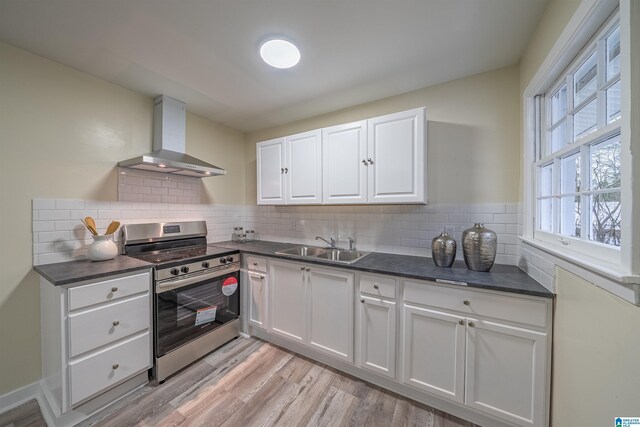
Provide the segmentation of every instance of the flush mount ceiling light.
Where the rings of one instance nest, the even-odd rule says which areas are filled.
[[[272,39],[262,44],[260,48],[260,54],[262,58],[266,63],[275,68],[284,69],[290,68],[296,65],[299,61],[301,56],[299,50],[295,45],[288,41],[280,39]]]

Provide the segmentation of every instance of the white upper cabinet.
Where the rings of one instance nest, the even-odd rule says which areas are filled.
[[[285,187],[284,183],[285,171],[284,167],[285,157],[285,151],[284,138],[278,138],[257,144],[256,152],[257,174],[257,203],[274,205],[285,204]]]
[[[375,118],[368,120],[368,197],[368,203],[422,203],[426,202],[425,189],[426,150],[425,145],[425,107]]]
[[[352,123],[330,127],[322,130],[323,204],[350,204],[367,203],[367,155],[366,120]]]
[[[287,204],[322,204],[322,170],[321,147],[321,130],[315,130],[288,137],[285,140],[286,147],[285,178],[285,195]]]
[[[426,124],[425,107],[351,123],[258,143],[257,150],[258,204],[319,204],[426,203]]]

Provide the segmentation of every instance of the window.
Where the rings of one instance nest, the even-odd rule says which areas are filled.
[[[535,178],[534,237],[542,239],[551,239],[583,248],[588,244],[589,251],[598,246],[605,251],[617,251],[621,244],[621,224],[624,219],[621,213],[621,127],[620,30],[617,16],[613,16],[599,31],[595,37],[547,92],[537,98],[542,112],[538,124],[540,131],[536,145]]]

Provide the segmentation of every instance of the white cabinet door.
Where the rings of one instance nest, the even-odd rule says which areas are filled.
[[[368,141],[368,203],[426,203],[425,191],[426,187],[425,170],[426,161],[425,132],[425,108],[419,108],[407,111],[369,119],[367,135]]]
[[[286,138],[286,149],[285,176],[286,188],[285,192],[287,204],[322,204],[322,181],[321,136],[320,130],[315,130]]]
[[[285,187],[284,183],[285,171],[285,150],[284,137],[262,142],[257,144],[256,149],[257,177],[257,204],[265,204],[276,205],[285,203]]]
[[[545,426],[545,389],[547,349],[547,334],[530,330],[488,321],[468,319],[467,338],[467,355],[465,404],[519,426]]]
[[[352,123],[322,129],[323,204],[367,203],[367,159],[366,121],[360,121]]]
[[[354,305],[353,301],[354,291],[354,274],[310,265],[308,267],[307,282],[309,298],[308,323],[308,345],[318,350],[353,364],[353,319]]]
[[[391,378],[395,378],[396,330],[396,306],[394,302],[361,296],[360,303],[360,324],[359,328],[360,340],[360,352],[359,363],[360,367]]]
[[[464,396],[465,344],[465,321],[464,317],[406,305],[402,308],[404,312],[404,332],[402,348],[403,352],[403,382],[419,389],[462,403]]]
[[[268,299],[267,286],[267,281],[265,275],[261,273],[249,272],[248,277],[249,284],[248,288],[249,292],[248,317],[249,324],[265,329],[268,328],[266,324],[268,309],[267,303]]]
[[[306,316],[307,310],[306,299],[305,272],[304,267],[298,264],[275,261],[270,261],[269,274],[270,300],[270,328],[271,332],[302,343],[306,342]]]

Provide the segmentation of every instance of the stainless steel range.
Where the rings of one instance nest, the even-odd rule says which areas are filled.
[[[154,375],[158,382],[162,382],[169,376],[240,334],[240,290],[239,281],[240,259],[238,251],[206,244],[206,221],[182,222],[141,224],[128,224],[123,226],[124,251],[126,255],[154,264],[154,313],[155,317],[154,332],[154,344],[155,354]]]

